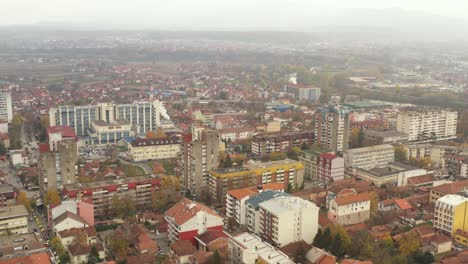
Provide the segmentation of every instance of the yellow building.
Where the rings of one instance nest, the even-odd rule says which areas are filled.
[[[131,159],[136,162],[149,160],[166,159],[173,158],[177,157],[180,152],[181,148],[181,139],[177,137],[171,138],[138,138],[134,140],[128,144],[128,153]]]
[[[252,164],[242,167],[235,167],[224,169],[211,170],[209,173],[209,190],[213,201],[219,201],[224,204],[228,190],[250,187],[266,184],[275,183],[283,183],[286,190],[288,185],[289,185],[293,188],[301,186],[303,184],[304,172],[304,166],[301,162],[289,159],[283,160]]]
[[[438,199],[435,206],[434,217],[434,227],[446,233],[451,235],[455,235],[458,230],[464,231],[468,231],[468,198],[458,195],[447,195]]]
[[[3,234],[9,232],[13,234],[20,234],[28,232],[28,213],[24,205],[17,205],[13,206],[0,208],[0,234]]]

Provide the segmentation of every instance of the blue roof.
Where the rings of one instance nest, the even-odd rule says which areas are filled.
[[[133,137],[125,137],[123,138],[126,142],[130,143],[133,142],[135,138]]]
[[[266,190],[253,197],[248,199],[245,203],[251,205],[257,209],[258,209],[260,203],[270,200],[277,197],[286,196],[290,196],[290,194],[283,192],[280,191]]]

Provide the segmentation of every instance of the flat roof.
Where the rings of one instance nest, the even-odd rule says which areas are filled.
[[[346,151],[349,153],[355,154],[368,152],[382,150],[389,149],[394,150],[394,148],[392,145],[388,144],[384,144],[380,145],[377,145],[365,147],[349,149]]]
[[[259,204],[260,207],[265,209],[276,215],[283,214],[281,213],[289,212],[294,209],[299,208],[311,208],[316,207],[318,211],[318,207],[311,202],[298,197],[290,196],[279,196]]]
[[[356,168],[356,170],[364,172],[371,175],[379,177],[383,177],[400,173],[400,172],[414,170],[418,169],[419,168],[415,167],[398,162],[392,162],[385,165],[387,166],[382,167],[378,167],[372,168],[368,170],[360,168]]]
[[[14,217],[27,216],[28,214],[28,213],[24,205],[17,205],[13,206],[5,207],[0,208],[0,219],[10,217]]]
[[[468,199],[462,196],[449,194],[438,199],[437,201],[442,203],[451,205],[452,206],[458,206],[458,205],[467,201],[468,201]]]

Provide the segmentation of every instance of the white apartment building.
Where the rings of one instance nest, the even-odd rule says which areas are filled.
[[[377,167],[381,167],[391,162],[394,162],[394,155],[395,151],[393,146],[389,144],[384,144],[380,145],[359,148],[349,149],[344,153],[345,165],[346,168],[356,168],[369,169]]]
[[[259,205],[260,209],[260,236],[264,239],[279,247],[302,240],[311,244],[318,230],[318,222],[319,208],[312,202],[296,197],[277,197]]]
[[[9,92],[7,89],[0,89],[0,120],[3,120],[11,124],[13,117],[12,102],[10,90]]]
[[[28,213],[24,205],[17,205],[13,206],[0,208],[0,234],[3,234],[9,232],[13,234],[20,234],[28,232]]]
[[[181,147],[181,141],[179,137],[175,136],[176,137],[158,138],[153,139],[151,138],[138,138],[127,144],[129,157],[136,162],[142,161],[162,159],[166,159],[178,157],[180,153]]]
[[[370,199],[368,193],[358,194],[349,196],[334,198],[336,199],[331,200],[329,208],[328,216],[331,222],[340,224],[341,225],[349,225],[361,223],[369,220],[370,216]]]
[[[260,258],[263,262],[261,263],[274,264],[293,264],[294,262],[290,260],[288,256],[281,252],[277,250],[272,246],[267,243],[263,242],[260,238],[254,235],[247,233],[242,233],[235,236],[230,236],[228,242],[228,249],[229,253],[228,262],[230,264],[251,264],[256,263]]]
[[[226,197],[226,217],[235,219],[236,223],[240,225],[244,225],[246,216],[245,203],[249,198],[259,193],[250,187],[246,188],[236,189],[228,191]]]
[[[408,141],[430,141],[451,139],[456,137],[457,119],[458,113],[454,111],[440,110],[436,109],[431,111],[407,111],[399,113],[397,119],[397,131],[402,132],[408,135]]]
[[[457,230],[468,231],[468,209],[466,208],[468,204],[468,198],[458,195],[453,195],[449,194],[442,197],[438,199],[435,205],[434,214],[434,227],[447,233],[451,235],[456,233]]]

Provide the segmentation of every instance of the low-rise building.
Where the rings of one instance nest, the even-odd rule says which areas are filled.
[[[264,156],[270,153],[275,152],[289,152],[295,147],[301,147],[304,145],[311,145],[313,142],[313,132],[309,132],[305,131],[300,133],[273,133],[275,134],[265,133],[252,136],[251,148],[254,155],[259,156]]]
[[[381,167],[385,166],[389,163],[394,161],[394,155],[395,151],[393,146],[389,144],[382,144],[384,145],[379,145],[360,148],[349,149],[344,152],[345,166],[347,168],[356,168],[369,169],[377,167]]]
[[[423,175],[427,174],[427,170],[421,169],[398,162],[393,162],[388,164],[384,167],[372,168],[368,170],[364,169],[358,168],[353,169],[352,171],[355,177],[369,181],[373,183],[379,187],[383,185],[390,185],[405,186],[409,178]]]
[[[267,261],[269,262],[260,262],[262,263],[289,264],[293,264],[294,262],[290,260],[288,256],[281,252],[277,250],[272,246],[267,243],[263,242],[260,238],[254,235],[247,233],[243,233],[234,236],[230,236],[228,244],[228,264],[247,264],[256,263],[257,260]]]
[[[0,208],[0,234],[10,233],[15,234],[22,234],[28,232],[28,213],[24,205],[17,205],[13,206]]]
[[[39,241],[35,234],[31,233],[26,233],[24,234],[15,234],[6,236],[2,236],[0,240],[0,263],[8,263],[7,259],[10,259],[21,256],[34,254],[42,252],[48,252],[48,249],[44,247],[43,243]],[[13,262],[16,263],[27,263],[25,262]]]
[[[180,240],[172,243],[170,247],[170,258],[177,264],[189,264],[191,263],[190,258],[196,251],[196,249],[193,244],[188,241],[184,240]]]
[[[129,157],[135,162],[151,160],[175,158],[179,155],[181,147],[181,142],[180,138],[176,135],[165,138],[138,138],[127,144]]]
[[[210,208],[206,206],[187,199],[183,200],[165,212],[165,219],[168,224],[168,230],[169,240],[172,242],[179,240],[187,240],[194,244],[196,243],[195,237],[199,234],[203,234],[206,230],[223,230],[223,218]]]
[[[88,223],[82,218],[76,214],[72,213],[73,212],[66,211],[61,215],[54,220],[53,221],[53,228],[55,232],[58,232],[74,228],[79,228],[88,227]]]
[[[245,127],[236,127],[232,128],[227,128],[219,129],[218,131],[220,139],[226,142],[234,142],[240,140],[244,140],[252,138],[254,131],[255,133],[255,128]]]
[[[364,132],[364,141],[366,145],[392,144],[406,142],[408,141],[408,135],[402,132],[401,132],[394,130],[390,130],[370,129],[365,129]]]
[[[311,202],[298,197],[286,196],[281,196],[266,201],[259,204],[260,210],[260,236],[267,241],[269,241],[273,244],[279,246],[283,246],[293,242],[303,240],[311,244],[318,230],[318,222],[319,208]]]
[[[81,236],[87,237],[86,238],[86,240],[88,244],[96,244],[97,242],[97,234],[95,228],[91,226],[86,227],[74,228],[63,230],[62,230],[56,233],[62,244],[65,248],[69,245],[70,245]]]
[[[449,194],[456,194],[456,193],[468,190],[468,180],[464,180],[462,181],[458,181],[450,183],[447,183],[435,186],[431,189],[430,194],[430,202],[435,204],[437,200],[442,197]]]
[[[213,201],[219,201],[223,204],[225,204],[226,195],[228,190],[237,189],[247,187],[253,187],[266,184],[275,183],[283,183],[286,190],[289,187],[301,186],[303,182],[304,166],[301,162],[289,159],[276,161],[257,163],[240,167],[236,167],[224,169],[219,169],[210,171],[209,176],[209,190]]]
[[[99,243],[93,245],[85,243],[73,243],[67,247],[69,258],[70,256],[70,263],[73,264],[77,264],[86,263],[88,262],[88,258],[91,252],[92,252],[92,248],[95,247],[99,256],[100,259],[105,259],[105,253],[103,245]]]
[[[333,153],[324,153],[318,156],[317,163],[317,180],[323,183],[327,183],[333,181],[333,182],[345,179],[344,178],[344,170],[345,172],[344,163],[344,159],[340,157]]]
[[[350,225],[355,224],[362,223],[370,219],[370,198],[368,193],[362,193],[358,194],[335,198],[330,202],[330,206],[328,214],[329,218],[333,223],[337,223],[341,225]]]

